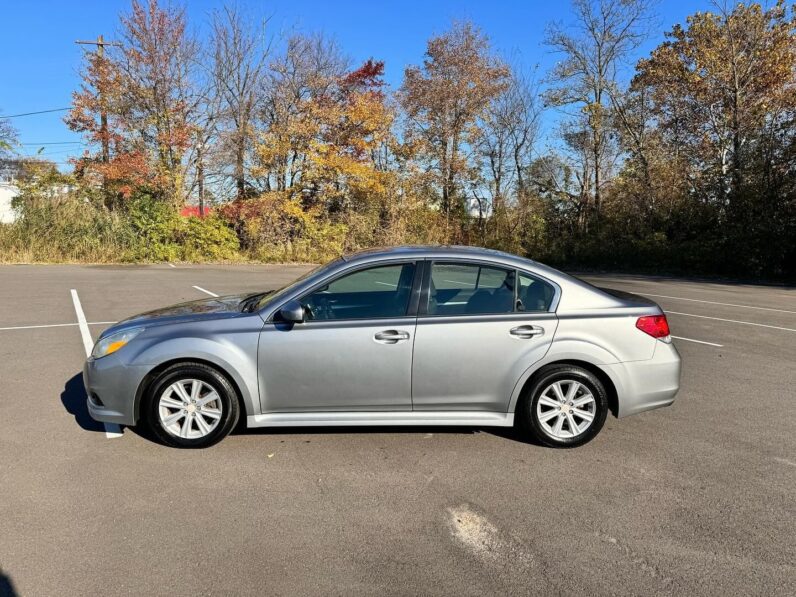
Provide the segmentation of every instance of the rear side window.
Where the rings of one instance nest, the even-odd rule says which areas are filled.
[[[458,315],[503,314],[518,312],[541,312],[548,311],[555,293],[551,285],[533,276],[511,269],[473,264],[432,263],[427,311],[428,315]]]
[[[515,271],[487,266],[434,263],[431,272],[429,295],[428,313],[439,315],[485,314],[513,313]]]
[[[539,279],[524,273],[520,272],[516,306],[518,311],[534,312],[535,311],[548,311],[550,307],[555,293],[553,287],[549,284]]]

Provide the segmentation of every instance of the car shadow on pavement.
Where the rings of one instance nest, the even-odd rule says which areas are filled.
[[[288,435],[356,435],[377,434],[381,433],[394,434],[416,435],[423,437],[430,434],[445,435],[474,435],[482,433],[521,443],[543,447],[541,443],[514,428],[485,427],[429,426],[376,426],[370,427],[362,426],[340,427],[335,426],[325,427],[274,427],[246,428],[239,425],[233,432],[233,435],[267,435],[271,436]]]
[[[86,402],[87,397],[83,383],[82,373],[77,373],[65,383],[64,389],[61,394],[61,401],[67,412],[73,415],[78,425],[83,429],[88,431],[105,432],[104,424],[96,421],[90,416]]]
[[[10,577],[0,567],[0,597],[17,597],[18,594]]]

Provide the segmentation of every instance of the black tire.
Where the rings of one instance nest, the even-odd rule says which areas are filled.
[[[226,437],[237,424],[240,414],[238,398],[235,390],[226,376],[214,368],[201,363],[186,362],[173,365],[164,370],[150,385],[145,395],[142,412],[145,422],[157,440],[167,445],[178,448],[204,448],[214,445]],[[185,438],[174,435],[163,426],[159,413],[159,398],[168,387],[181,379],[197,379],[208,385],[218,394],[221,405],[221,416],[215,427],[206,436],[195,438]]]
[[[517,410],[518,425],[542,444],[549,447],[562,448],[571,448],[580,446],[592,440],[602,429],[609,409],[607,395],[604,385],[594,374],[580,367],[571,365],[551,365],[540,370],[536,375],[532,384]],[[590,425],[582,432],[576,434],[572,437],[554,437],[539,419],[537,407],[542,394],[556,382],[569,382],[576,381],[588,390],[594,398],[594,415]],[[573,413],[576,427],[583,425],[584,420]],[[564,426],[569,427],[568,418],[562,416]],[[584,395],[582,390],[578,390],[580,396]]]

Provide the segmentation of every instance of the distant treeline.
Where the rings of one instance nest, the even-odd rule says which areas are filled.
[[[367,246],[412,243],[462,243],[498,248],[558,265],[744,277],[793,278],[796,269],[796,8],[781,1],[767,8],[752,2],[695,14],[666,33],[666,40],[628,74],[653,21],[645,0],[573,0],[570,23],[548,26],[546,41],[559,58],[551,72],[537,73],[504,60],[476,24],[455,21],[448,31],[430,39],[421,64],[406,69],[399,89],[388,89],[383,80],[384,64],[376,58],[352,65],[334,39],[321,34],[272,35],[270,24],[228,5],[211,13],[207,38],[195,38],[183,9],[136,0],[121,18],[117,45],[87,54],[67,125],[84,136],[90,149],[67,176],[41,166],[26,169],[17,203],[23,218],[0,232],[0,249],[8,258],[79,259],[210,259],[317,260]],[[185,224],[176,214],[182,205],[199,202],[214,206],[212,217]],[[545,110],[555,110],[556,129],[542,137],[540,123]],[[114,225],[126,230],[122,247],[111,248]],[[35,236],[52,235],[38,254]],[[99,240],[79,238],[93,230]]]

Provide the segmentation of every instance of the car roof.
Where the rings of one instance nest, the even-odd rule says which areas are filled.
[[[456,258],[474,258],[483,257],[505,261],[522,261],[526,263],[536,263],[531,260],[497,250],[470,246],[446,245],[406,245],[404,246],[372,248],[343,255],[343,260],[349,262],[373,260],[381,258],[394,257],[443,258],[447,257]]]

